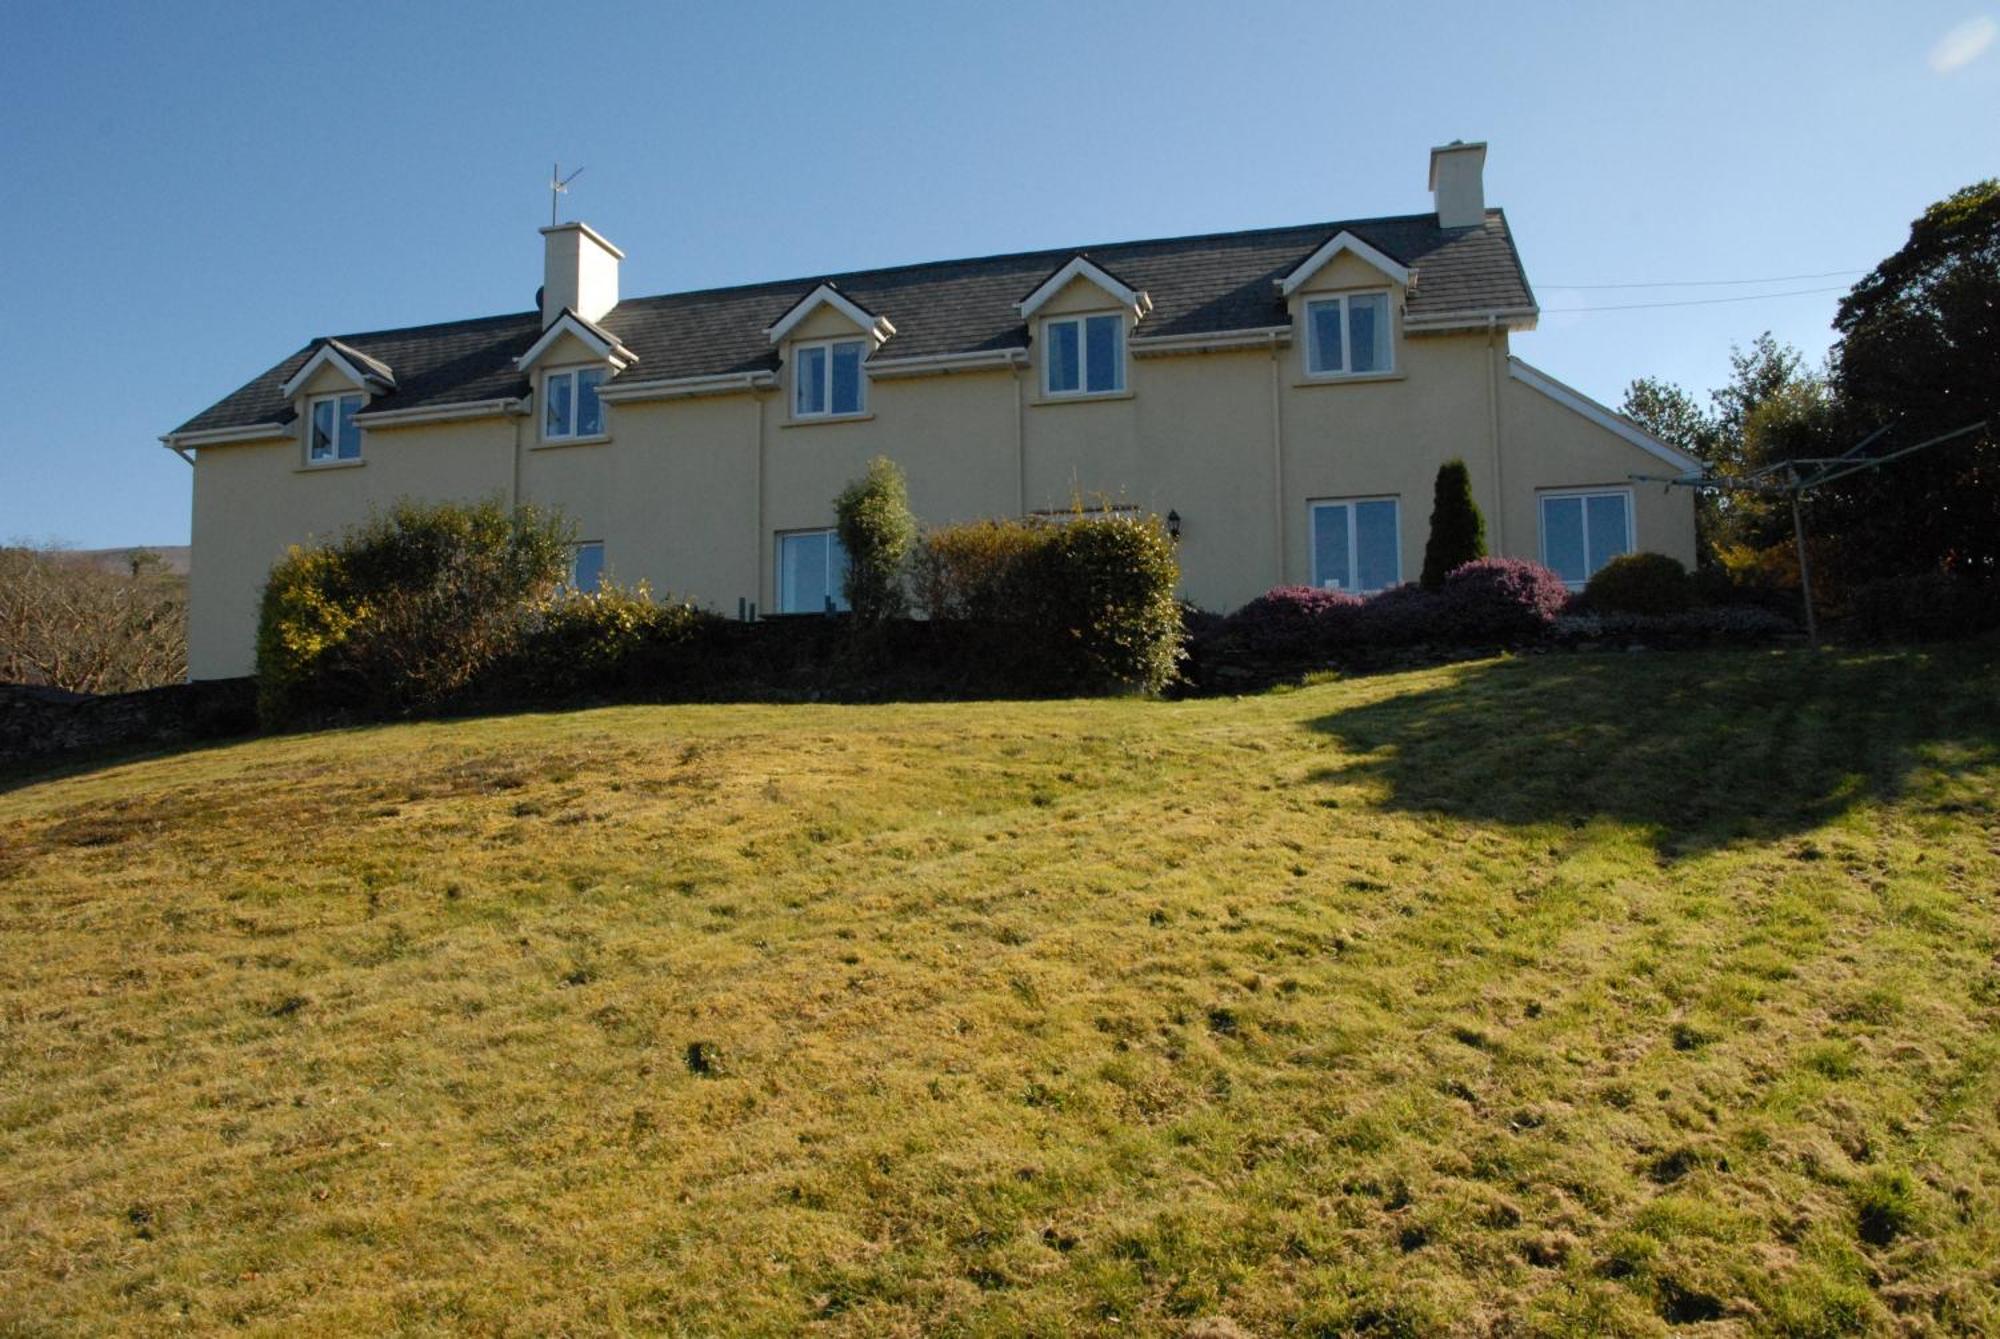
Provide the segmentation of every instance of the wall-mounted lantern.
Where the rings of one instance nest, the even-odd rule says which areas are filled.
[[[1177,510],[1170,509],[1165,519],[1167,531],[1171,539],[1178,541],[1181,535],[1182,527],[1182,519]]]

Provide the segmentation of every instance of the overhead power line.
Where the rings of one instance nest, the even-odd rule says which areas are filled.
[[[1836,271],[1757,278],[1683,281],[1660,281],[1584,284],[1537,284],[1542,289],[1563,291],[1747,286],[1770,283],[1786,283],[1848,276],[1867,273],[1863,270],[1842,270]]]
[[[1746,302],[1843,291],[1844,285],[1791,290],[1780,292],[1700,299],[1587,306],[1559,307],[1545,307],[1540,310],[1545,314],[1561,312],[1596,312],[1696,306]]]

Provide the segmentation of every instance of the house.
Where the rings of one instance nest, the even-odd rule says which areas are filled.
[[[1185,596],[1209,609],[1228,610],[1276,584],[1311,583],[1367,592],[1414,579],[1420,568],[1436,467],[1452,456],[1468,461],[1494,552],[1538,558],[1579,584],[1614,554],[1641,548],[1694,559],[1692,496],[1633,486],[1632,475],[1694,464],[1635,425],[1509,354],[1509,339],[1539,315],[1503,212],[1484,207],[1484,144],[1453,142],[1430,153],[1431,212],[934,263],[714,290],[621,300],[618,248],[582,222],[543,228],[545,266],[538,310],[314,340],[162,439],[194,464],[190,660],[196,678],[249,672],[262,581],[288,545],[329,536],[399,497],[500,499],[560,507],[580,528],[575,581],[639,580],[729,613],[819,611],[839,602],[842,555],[832,533],[832,498],[879,453],[904,467],[915,512],[928,523],[1064,510],[1080,495],[1178,516]]]

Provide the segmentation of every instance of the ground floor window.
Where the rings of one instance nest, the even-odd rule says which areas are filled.
[[[602,583],[604,568],[604,544],[600,541],[586,541],[573,546],[571,568],[566,584],[571,591],[587,594],[598,592]]]
[[[817,530],[779,534],[777,541],[777,613],[807,613],[845,611],[848,607],[843,587],[848,567],[848,558],[835,530]]]
[[[1540,498],[1542,564],[1556,572],[1571,587],[1579,587],[1614,558],[1633,550],[1632,504],[1629,489],[1548,493]]]
[[[1312,584],[1317,587],[1360,593],[1384,590],[1401,583],[1399,505],[1396,498],[1315,501],[1311,504]]]

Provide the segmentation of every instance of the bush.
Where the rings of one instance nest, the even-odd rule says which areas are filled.
[[[629,588],[607,585],[592,593],[565,591],[526,609],[515,640],[475,682],[480,696],[498,702],[557,700],[580,695],[644,691],[671,677],[677,661],[718,618],[687,602],[656,602],[644,582]]]
[[[1797,635],[1797,623],[1769,610],[1748,604],[1696,607],[1665,615],[1583,612],[1564,614],[1551,625],[1549,636],[1558,643],[1573,644],[1604,640],[1642,641],[1664,643],[1766,643]]]
[[[1428,590],[1440,590],[1449,574],[1455,569],[1487,555],[1483,516],[1474,500],[1469,472],[1464,460],[1454,459],[1441,466],[1437,472],[1421,585]]]
[[[1856,640],[1871,642],[1902,642],[1944,640],[1975,635],[2000,626],[2000,591],[1991,584],[1938,571],[1910,576],[1886,577],[1856,587],[1850,602],[1847,630]]]
[[[1221,633],[1237,645],[1260,654],[1289,658],[1308,658],[1322,653],[1350,637],[1363,599],[1350,593],[1303,586],[1276,587],[1234,611],[1225,622]]]
[[[1366,600],[1354,618],[1354,636],[1361,644],[1376,646],[1405,646],[1436,639],[1441,626],[1444,598],[1441,593],[1428,591],[1417,585],[1411,584],[1388,589]]]
[[[1694,589],[1684,565],[1670,556],[1646,552],[1628,553],[1613,559],[1590,578],[1583,596],[1591,609],[1607,613],[1664,615],[1686,610],[1694,601]]]
[[[397,713],[437,706],[466,689],[478,674],[512,646],[526,602],[553,589],[568,568],[571,536],[567,525],[531,508],[511,512],[491,501],[475,505],[402,503],[323,547],[291,549],[273,568],[263,594],[256,649],[260,713],[269,725],[345,711]]]
[[[904,567],[917,536],[916,524],[908,504],[906,483],[900,468],[883,456],[870,461],[866,474],[848,485],[835,501],[838,534],[849,560],[843,591],[857,620],[879,623],[905,612]]]
[[[1122,688],[1158,691],[1171,681],[1181,653],[1182,614],[1173,594],[1179,575],[1173,545],[1157,517],[1081,513],[1065,522],[985,521],[932,531],[920,542],[913,568],[919,601],[933,622],[982,629],[995,634],[986,647],[1007,661],[1008,672],[1021,688],[1071,690]]]
[[[1521,559],[1484,558],[1460,566],[1449,574],[1439,594],[1437,639],[1452,642],[1510,641],[1540,636],[1565,610],[1571,597],[1561,578],[1542,565]]]
[[[187,674],[187,579],[164,569],[156,554],[135,550],[121,571],[108,570],[89,557],[53,547],[0,546],[0,682],[40,684],[80,693],[117,693],[182,682]]]

